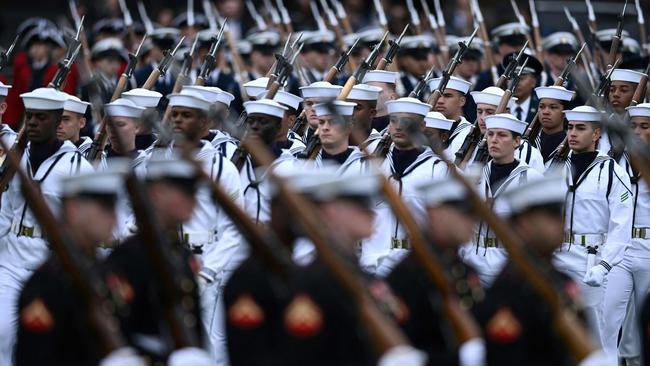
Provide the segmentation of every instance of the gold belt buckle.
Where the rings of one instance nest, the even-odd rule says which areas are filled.
[[[24,226],[21,225],[20,229],[19,231],[21,236],[26,236],[32,238],[33,238],[34,232],[34,227],[30,227]]]
[[[395,238],[391,238],[391,248],[394,249],[409,249],[410,247],[408,239],[404,239],[402,240]]]
[[[497,239],[498,238],[486,237],[484,239],[484,243],[485,247],[496,247],[498,246]]]
[[[633,228],[633,238],[647,239],[646,235],[647,231],[646,228]]]

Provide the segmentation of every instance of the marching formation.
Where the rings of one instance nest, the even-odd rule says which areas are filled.
[[[622,8],[616,29],[596,29],[595,11],[588,0],[590,41],[565,7],[573,31],[541,35],[534,0],[530,0],[531,27],[513,1],[517,22],[497,25],[488,33],[478,1],[469,1],[475,28],[470,34],[447,35],[441,3],[406,1],[410,22],[393,34],[380,1],[374,1],[378,25],[355,30],[339,0],[310,2],[317,29],[295,30],[282,0],[245,4],[256,25],[245,34],[220,13],[219,6],[204,0],[202,13],[195,12],[192,0],[170,27],[153,25],[142,2],[137,3],[141,22],[134,22],[125,1],[119,1],[125,19],[102,19],[87,32],[74,0],[69,4],[75,29],[62,28],[44,18],[24,20],[12,45],[0,53],[0,70],[12,68],[7,83],[0,82],[1,161],[0,178],[0,365],[463,365],[638,365],[650,363],[650,125],[648,44],[631,39],[624,29],[627,3]],[[637,0],[636,11],[644,38],[643,13]]]

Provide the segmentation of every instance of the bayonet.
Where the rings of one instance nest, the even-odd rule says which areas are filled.
[[[588,19],[589,21],[594,23],[595,25],[596,19],[595,12],[590,0],[585,0],[586,5],[588,14]]]
[[[427,82],[433,77],[435,69],[435,67],[431,67],[428,71],[426,75],[420,80],[418,82],[414,88],[409,94],[408,97],[419,99],[426,86],[427,86]]]
[[[380,0],[374,0],[374,6],[377,13],[377,15],[379,23],[382,27],[386,28],[388,24],[386,16]]]
[[[507,81],[511,79],[512,75],[516,69],[517,65],[521,64],[521,59],[525,52],[524,52],[528,44],[528,40],[526,42],[516,57],[512,58],[499,79],[496,86],[503,89],[506,85]]]
[[[286,8],[282,0],[276,0],[276,3],[281,15],[283,24],[286,26],[290,26],[291,24],[291,19],[287,9]],[[291,32],[290,29],[289,32]]]
[[[353,77],[358,82],[362,82],[363,79],[368,70],[372,68],[375,61],[383,44],[387,37],[388,33],[389,32],[385,32],[381,40],[376,44],[372,50],[368,55],[357,68]]]
[[[119,0],[119,4],[121,11],[123,15],[124,23],[127,28],[130,28],[133,24],[133,20],[129,10],[126,4],[125,0]]]
[[[261,30],[266,30],[267,28],[266,24],[263,19],[257,11],[255,7],[251,1],[250,0],[246,0],[246,6],[252,18],[253,18],[256,23],[258,29]]]
[[[323,9],[327,17],[328,21],[332,27],[338,27],[338,21],[334,13],[329,7],[326,0],[320,0],[321,6]]]
[[[127,80],[131,78],[137,64],[137,58],[139,55],[142,47],[147,37],[147,33],[142,39],[135,52],[136,53],[130,53],[128,54],[129,60],[123,74],[127,79]]]
[[[327,30],[327,28],[324,21],[319,12],[319,11],[318,7],[314,0],[310,0],[310,5],[311,11],[316,22],[319,30],[320,31],[322,32]]]
[[[193,27],[195,23],[194,8],[194,1],[192,0],[188,0],[187,3],[187,25],[191,27]]]
[[[214,14],[212,3],[208,0],[202,0],[202,6],[209,25],[209,29],[212,33],[217,31],[217,22],[216,18]]]
[[[59,90],[63,85],[70,71],[71,67],[78,55],[81,48],[81,43],[79,40],[85,17],[81,16],[80,23],[76,33],[75,38],[70,40],[66,54],[65,58],[59,63],[59,67],[55,75],[52,80],[47,86]]]
[[[413,0],[407,0],[406,2],[411,21],[410,21],[416,29],[417,33],[421,33],[421,28],[419,15],[413,3]]]
[[[160,71],[160,75],[165,75],[167,71],[170,66],[173,59],[176,53],[182,44],[185,38],[183,35],[173,50],[169,51],[169,50],[164,51],[164,56],[162,60],[159,64],[158,69]]]
[[[151,34],[154,32],[154,28],[153,24],[147,14],[146,9],[143,2],[139,0],[137,4],[138,4],[138,8],[139,14],[145,28],[147,34]]]
[[[20,37],[20,34],[17,34],[12,43],[6,51],[4,50],[0,52],[0,70],[1,70],[8,64],[11,57],[16,44]]]
[[[227,19],[225,19],[221,26],[220,30],[217,36],[212,38],[211,46],[206,56],[196,81],[197,85],[203,85],[208,78],[210,74],[213,70],[215,66],[216,62],[216,54],[218,50],[219,45],[222,41],[224,30],[227,25]]]
[[[565,5],[563,8],[566,16],[571,25],[573,30],[576,31],[580,29],[575,18],[572,15],[569,10]]]
[[[390,40],[389,43],[389,48],[382,59],[379,63],[377,67],[378,70],[385,70],[386,66],[390,64],[400,48],[400,44],[405,34],[409,27],[409,24],[407,24],[400,35],[396,41]]]
[[[439,0],[435,0],[434,3],[435,8],[437,17],[437,22],[439,27],[443,30],[445,29],[446,25],[445,19],[444,18],[444,14],[442,10],[441,5]]]
[[[434,32],[439,28],[438,23],[435,17],[431,12],[426,0],[421,0],[421,5],[429,22],[430,26]],[[440,42],[440,40],[437,41]]]
[[[282,24],[282,21],[278,12],[270,1],[271,0],[264,0],[264,4],[267,11],[270,14],[272,22],[275,26]]]
[[[342,23],[343,27],[348,34],[353,34],[354,32],[351,26],[346,12],[343,6],[339,0],[331,0],[332,3],[336,11],[337,16],[341,22]]]
[[[71,15],[75,24],[75,28],[79,28],[79,24],[81,23],[81,19],[78,12],[77,5],[75,0],[69,0],[68,4],[70,9]]]

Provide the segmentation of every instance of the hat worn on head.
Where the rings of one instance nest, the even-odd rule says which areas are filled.
[[[135,88],[123,93],[122,93],[121,97],[130,100],[135,104],[142,107],[148,108],[152,108],[157,107],[161,98],[162,98],[162,94],[155,91],[142,88]]]
[[[146,176],[146,180],[153,181],[167,179],[173,179],[194,180],[198,178],[198,175],[195,166],[189,162],[177,156],[176,157],[162,158],[156,158],[152,159],[147,163]]]
[[[183,87],[183,89],[194,90],[198,92],[202,95],[204,99],[208,100],[212,104],[218,102],[223,104],[227,107],[229,107],[231,102],[235,98],[232,94],[228,93],[217,87],[192,85],[188,85]]]
[[[644,74],[633,70],[625,69],[615,69],[611,75],[611,81],[620,81],[629,82],[639,84]]]
[[[353,100],[375,101],[377,100],[382,89],[380,87],[372,86],[365,84],[356,84],[351,90],[346,99]]]
[[[484,117],[484,119],[487,129],[505,129],[513,132],[519,134],[523,134],[527,127],[527,123],[519,120],[511,114],[502,113]]]
[[[422,102],[415,98],[406,97],[395,100],[387,101],[385,105],[389,114],[400,113],[410,113],[420,115],[425,117],[431,109],[430,105]]]
[[[564,204],[566,191],[560,188],[565,185],[562,175],[558,174],[548,174],[539,179],[530,180],[504,192],[503,198],[509,207],[511,216],[539,207],[544,207],[550,205],[560,205]]]
[[[539,87],[535,88],[535,92],[538,98],[539,99],[546,98],[569,102],[573,99],[576,93],[561,86],[550,86],[548,87]]]
[[[189,89],[183,88],[180,93],[168,95],[169,103],[169,107],[184,107],[204,111],[208,111],[210,108],[210,101],[204,98],[201,92],[194,89]]]
[[[530,30],[530,26],[522,24],[518,22],[511,22],[496,27],[491,31],[491,35],[497,44],[522,45],[526,42],[526,35]]]
[[[275,101],[284,106],[289,107],[295,110],[299,109],[299,105],[304,99],[285,91],[278,90],[276,94],[273,99]],[[266,91],[261,94],[257,96],[257,99],[265,99],[267,93]]]
[[[381,186],[381,179],[380,173],[376,172],[372,173],[355,173],[342,176],[339,175],[335,166],[327,165],[319,169],[309,168],[298,170],[288,171],[283,175],[287,183],[295,190],[308,196],[315,201],[323,202],[343,198],[364,198],[369,199],[379,194]]]
[[[268,83],[269,79],[268,77],[263,77],[244,83],[243,86],[247,95],[253,97],[258,95],[265,91]]]
[[[315,104],[313,107],[317,117],[322,117],[337,114],[341,116],[348,117],[353,115],[354,109],[357,103],[348,102],[335,100],[330,103],[332,104],[326,103]]]
[[[433,128],[446,131],[450,130],[452,126],[455,121],[450,119],[447,119],[442,113],[433,111],[427,114],[425,118],[425,124],[427,128]]]
[[[577,48],[579,44],[577,39],[572,33],[568,32],[556,32],[549,35],[542,40],[542,47],[550,53],[558,54],[562,55],[569,54],[573,54]]]
[[[110,58],[116,59],[127,60],[128,58],[125,51],[123,42],[117,38],[106,38],[99,41],[92,47],[91,51],[91,55],[93,59],[97,59]]]
[[[279,118],[282,119],[286,110],[288,110],[288,108],[279,104],[278,102],[268,99],[263,99],[255,101],[249,101],[244,103],[244,107],[246,111],[249,116],[255,114],[261,114]]]
[[[542,63],[536,58],[530,54],[525,51],[522,56],[522,64],[525,60],[526,65],[521,72],[522,75],[533,74],[538,77],[540,76],[544,69]],[[518,53],[516,52],[505,55],[502,62],[502,67],[506,68],[512,59],[517,57]],[[517,66],[514,73],[518,73],[522,66]]]
[[[124,183],[124,179],[129,170],[130,162],[126,159],[117,158],[112,161],[105,170],[88,173],[79,174],[66,177],[62,180],[62,184],[61,197],[68,198],[79,196],[117,196],[122,189]]]
[[[453,177],[445,177],[419,184],[416,188],[419,197],[421,197],[427,207],[436,207],[451,202],[466,201],[468,194],[464,186]]]
[[[563,111],[567,120],[570,121],[595,122],[600,122],[602,118],[602,113],[595,108],[590,106],[578,106],[569,111]]]
[[[0,81],[0,96],[7,96],[10,88],[12,88],[12,85],[7,85],[5,84]]]
[[[366,84],[372,82],[379,82],[392,84],[396,84],[399,74],[396,72],[381,70],[369,70],[365,75],[362,82]]]
[[[146,108],[138,106],[130,100],[123,98],[119,98],[114,101],[110,103],[105,105],[105,110],[107,115],[111,117],[125,117],[139,119]]]
[[[68,95],[53,88],[38,88],[30,92],[21,94],[19,95],[22,98],[25,109],[42,110],[56,110],[63,109],[65,102],[68,98]]]
[[[85,114],[88,107],[90,103],[83,101],[77,97],[72,95],[68,95],[68,97],[64,104],[64,110],[80,114]]]
[[[499,106],[502,96],[506,93],[503,89],[496,87],[488,87],[481,91],[473,91],[470,93],[473,99],[476,104],[486,104],[495,106]]]
[[[335,98],[339,96],[342,86],[334,85],[326,81],[319,81],[311,84],[307,86],[299,87],[303,98]]]
[[[472,85],[470,82],[466,81],[452,75],[445,88],[458,91],[463,94],[467,94]],[[433,78],[435,79],[430,79],[427,83],[431,92],[437,89],[439,85],[443,78]]]
[[[630,117],[650,117],[650,103],[642,103],[635,106],[631,106],[626,108],[628,112]]]

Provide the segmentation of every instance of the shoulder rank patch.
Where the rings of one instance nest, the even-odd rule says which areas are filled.
[[[620,201],[622,202],[625,202],[630,196],[629,192],[627,191],[625,191],[622,195],[621,193],[621,197]]]
[[[229,307],[227,316],[230,323],[239,328],[250,329],[260,326],[265,321],[265,315],[263,310],[248,293],[239,296],[235,302]]]
[[[133,300],[135,296],[135,292],[133,288],[126,278],[112,273],[107,276],[106,280],[106,284],[109,289],[113,295],[118,299],[127,304],[130,304]]]
[[[36,298],[20,312],[20,321],[24,328],[32,332],[40,333],[44,333],[50,330],[54,325],[54,318],[44,303],[40,298]]]
[[[293,299],[286,309],[284,316],[284,325],[289,334],[301,338],[306,338],[311,337],[319,333],[323,325],[323,316],[321,310],[315,302],[306,294],[299,294],[293,298]]]
[[[509,308],[505,307],[502,307],[495,313],[488,323],[486,329],[486,333],[489,339],[498,343],[510,343],[516,340],[521,336],[522,328],[520,323]]]

